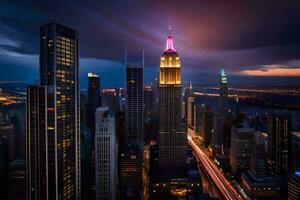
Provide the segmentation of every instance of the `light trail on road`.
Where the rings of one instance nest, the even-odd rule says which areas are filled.
[[[234,200],[243,199],[232,185],[226,178],[219,169],[213,162],[201,149],[193,140],[191,136],[188,133],[188,140],[197,158],[203,165],[207,173],[211,178],[216,186],[220,191],[225,199],[231,200],[234,199]]]

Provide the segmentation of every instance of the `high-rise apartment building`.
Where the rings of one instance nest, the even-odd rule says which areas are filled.
[[[268,152],[268,160],[270,168],[274,175],[287,176],[289,173],[291,161],[291,155],[290,157],[291,151],[291,115],[288,113],[275,111],[268,114],[268,120],[267,124],[268,128],[268,146],[267,144]]]
[[[96,163],[95,167],[96,181],[96,199],[103,200],[115,200],[117,196],[117,168],[118,160],[117,162],[118,153],[118,149],[117,144],[115,118],[112,113],[110,113],[108,107],[99,107],[96,111],[96,122],[95,145],[95,157]]]
[[[170,30],[169,32],[166,48],[162,53],[160,59],[159,89],[159,103],[158,107],[159,113],[159,134],[158,138],[159,154],[159,168],[167,173],[175,170],[178,174],[180,170],[186,167],[187,140],[186,126],[182,125],[181,102],[181,69],[180,58],[173,44],[173,37]]]
[[[35,169],[35,165],[30,165],[27,161],[27,170],[30,171],[40,172],[31,175],[27,190],[29,194],[29,199],[80,199],[80,110],[79,103],[80,97],[79,93],[78,64],[79,66],[78,36],[76,31],[72,29],[56,23],[50,23],[40,27],[40,84],[45,87],[46,94],[42,94],[42,96],[27,99],[27,104],[32,105],[31,99],[34,101],[42,102],[46,95],[46,112],[40,109],[39,112],[45,112],[36,114],[38,117],[45,115],[43,121],[39,118],[32,120],[27,118],[27,158],[38,152],[38,149],[32,149],[33,145],[29,139],[36,129],[40,129],[37,127],[44,123],[46,127],[44,138],[34,142],[39,143],[40,148],[44,149],[45,155],[39,155],[42,159],[35,161],[42,164],[46,163],[45,171],[39,171]],[[46,191],[42,193],[43,197],[36,193],[34,180],[40,180],[44,181]],[[31,106],[27,111],[28,116],[32,109],[36,109]],[[46,180],[41,179],[41,174],[45,174]]]

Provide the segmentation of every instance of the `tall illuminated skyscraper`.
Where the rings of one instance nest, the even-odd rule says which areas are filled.
[[[220,96],[219,100],[220,112],[226,114],[228,110],[228,86],[227,77],[223,68],[221,69],[220,78],[220,83],[219,94]]]
[[[45,152],[41,159],[46,166],[43,166],[43,170],[38,173],[31,174],[30,181],[27,189],[30,194],[29,199],[80,199],[80,136],[79,101],[80,97],[79,92],[78,67],[79,63],[78,39],[77,32],[72,29],[56,23],[50,23],[41,27],[40,32],[40,78],[41,86],[45,87],[46,94],[42,93],[43,89],[33,89],[32,93],[38,93],[34,90],[40,90],[41,97],[35,97],[31,99],[34,101],[42,101],[46,95],[46,113],[44,118],[39,118],[34,121],[27,119],[27,134],[30,134],[41,124],[45,124],[46,128],[44,138],[34,141],[38,143]],[[42,173],[46,176],[45,180],[41,180],[45,187],[45,191],[41,197],[37,192],[35,180],[39,180]],[[38,153],[40,149],[27,149],[27,157],[34,156],[32,152]],[[28,164],[27,170],[32,171],[39,170],[33,165]],[[29,135],[27,135],[27,147],[31,148],[35,148],[29,139]],[[37,116],[43,116],[40,112]],[[30,108],[27,112],[31,112]],[[45,112],[42,108],[41,112]]]
[[[159,168],[163,171],[171,172],[173,171],[177,171],[184,168],[186,164],[187,138],[186,127],[182,126],[181,115],[181,69],[180,58],[177,52],[174,47],[173,40],[173,36],[169,27],[169,33],[167,40],[166,49],[162,53],[160,59],[159,89],[159,137],[158,141],[159,149]]]
[[[228,112],[228,84],[227,77],[223,68],[222,67],[219,77],[220,82],[219,83],[219,109],[214,118],[214,127],[212,140],[213,154],[225,154],[225,153],[230,146],[231,136],[231,121],[230,114],[232,114]]]

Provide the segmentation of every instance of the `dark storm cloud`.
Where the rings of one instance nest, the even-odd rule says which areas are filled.
[[[285,64],[299,60],[300,36],[300,1],[217,1],[211,0],[203,1],[197,0],[183,1],[179,0],[141,1],[130,0],[106,1],[53,1],[49,0],[39,1],[27,1],[22,2],[4,1],[0,2],[0,72],[8,72],[2,68],[9,66],[23,65],[21,60],[25,58],[32,64],[26,63],[37,70],[37,61],[32,59],[38,55],[38,47],[39,27],[48,22],[58,22],[74,28],[79,32],[80,42],[81,67],[84,73],[89,70],[107,74],[108,68],[117,69],[123,62],[124,45],[128,45],[129,52],[129,60],[135,61],[140,60],[140,53],[143,48],[146,54],[146,66],[152,74],[157,69],[160,53],[164,48],[167,31],[168,19],[171,19],[176,48],[181,55],[186,78],[191,72],[198,73],[212,74],[217,72],[222,65],[230,73],[237,73],[246,69],[255,69],[262,65]],[[1,73],[0,78],[6,77]]]

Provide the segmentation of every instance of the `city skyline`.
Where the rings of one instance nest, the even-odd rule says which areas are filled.
[[[14,4],[3,1],[1,8],[2,13],[0,20],[2,24],[0,38],[0,68],[1,72],[0,79],[7,80],[18,80],[30,83],[38,79],[38,40],[36,35],[39,26],[50,21],[61,23],[73,28],[79,32],[81,56],[80,73],[81,86],[86,89],[87,83],[86,74],[91,71],[96,73],[103,77],[104,86],[122,86],[125,78],[124,57],[124,47],[128,45],[128,58],[134,61],[143,49],[145,49],[145,82],[153,81],[157,74],[159,64],[155,58],[159,56],[158,52],[163,46],[163,42],[169,19],[171,20],[174,34],[178,37],[177,45],[183,57],[182,62],[185,69],[183,73],[183,80],[197,82],[197,77],[213,82],[214,76],[223,66],[229,75],[237,76],[237,81],[242,81],[241,75],[258,77],[271,75],[284,77],[283,81],[289,81],[291,76],[299,76],[299,57],[297,53],[299,41],[297,35],[299,31],[299,22],[293,19],[298,15],[296,8],[300,6],[298,2],[284,2],[271,4],[254,2],[232,2],[227,5],[222,3],[216,5],[207,1],[192,1],[188,4],[183,4],[177,1],[170,5],[166,2],[140,3],[121,1],[114,3],[104,2],[102,3],[91,1],[80,8],[76,3],[60,2],[59,7],[53,11],[49,9],[50,2],[46,1],[42,3],[26,3]],[[107,76],[114,77],[117,81],[113,82],[106,78]],[[71,17],[64,17],[66,8]],[[152,9],[157,9],[158,16],[154,16]],[[112,43],[115,48],[109,48]],[[182,12],[177,9],[183,7]],[[195,17],[199,20],[191,20]],[[267,78],[267,82],[273,82]],[[237,24],[240,28],[236,29]]]
[[[86,199],[107,200],[171,200],[186,199],[231,200],[300,199],[300,90],[300,32],[298,19],[300,3],[243,1],[217,2],[202,0],[144,1],[129,0],[74,2],[70,0],[34,2],[28,1],[19,4],[3,1],[0,6],[0,197],[5,200],[33,199],[82,200]]]

